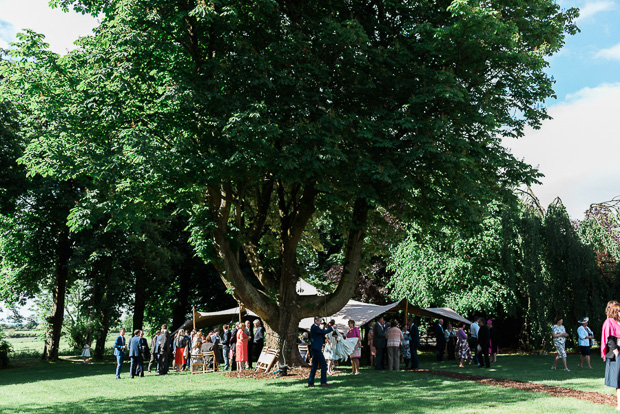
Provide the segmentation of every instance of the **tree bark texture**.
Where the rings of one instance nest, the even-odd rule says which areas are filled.
[[[57,361],[64,316],[66,289],[68,277],[68,264],[71,254],[69,231],[67,227],[60,232],[58,241],[57,256],[56,277],[53,295],[53,305],[52,312],[47,322],[51,324],[47,331],[46,343],[44,350],[44,359],[51,361]]]

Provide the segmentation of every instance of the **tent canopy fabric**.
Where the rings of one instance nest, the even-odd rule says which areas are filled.
[[[337,313],[324,319],[329,320],[334,319],[338,328],[345,329],[349,320],[354,320],[357,326],[362,325],[379,316],[387,312],[403,311],[407,310],[409,314],[437,319],[443,319],[470,324],[472,323],[460,315],[450,308],[429,308],[425,309],[408,304],[406,298],[396,302],[384,306],[379,305],[369,304],[351,300]],[[309,330],[313,323],[313,317],[303,319],[300,323],[300,329]]]
[[[203,329],[207,327],[218,325],[230,322],[234,320],[238,320],[240,313],[240,308],[238,307],[228,309],[214,312],[195,312],[195,317],[196,329]],[[242,318],[246,317],[259,317],[255,313],[250,310],[241,307],[241,314]],[[180,329],[189,329],[193,328],[193,323],[192,319],[188,319]]]
[[[384,306],[350,300],[340,311],[324,319],[329,320],[334,319],[339,328],[346,329],[349,320],[354,320],[358,327],[387,312],[406,311],[410,314],[437,319],[442,319],[470,324],[471,322],[449,308],[430,308],[424,309],[407,303],[407,298]],[[230,322],[239,318],[240,308],[236,307],[215,312],[195,312],[196,329],[201,329]],[[302,279],[297,282],[296,289],[297,293],[302,296],[313,295],[323,296],[327,294],[319,290]],[[313,323],[313,317],[302,319],[299,325],[300,329],[309,330]],[[251,310],[241,307],[241,318],[254,318],[259,316]],[[188,329],[194,327],[191,319],[186,321],[181,328]]]

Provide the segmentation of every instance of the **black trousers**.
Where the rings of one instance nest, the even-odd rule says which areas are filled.
[[[384,355],[386,348],[384,347],[374,347],[376,348],[375,369],[379,370],[384,369]]]

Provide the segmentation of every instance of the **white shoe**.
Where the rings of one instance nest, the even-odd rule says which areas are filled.
[[[556,367],[552,366],[551,369],[552,370],[556,370]]]
[[[563,369],[568,372],[569,372],[571,371],[567,368]]]

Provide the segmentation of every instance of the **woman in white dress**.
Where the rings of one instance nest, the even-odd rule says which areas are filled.
[[[328,361],[328,375],[333,375],[335,366],[335,361],[346,361],[354,351],[359,342],[359,338],[347,338],[336,328],[334,320],[331,320],[328,325],[335,329],[333,331],[326,335],[326,342],[324,350],[325,359]]]

